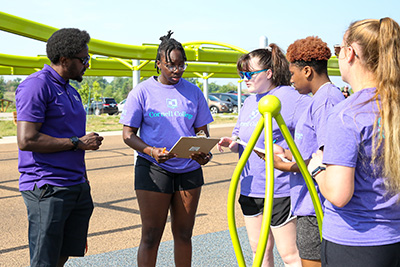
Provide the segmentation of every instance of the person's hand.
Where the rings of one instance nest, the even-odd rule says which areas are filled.
[[[280,155],[284,157],[285,157],[285,149],[282,147],[278,145],[274,144],[273,145],[273,151],[274,155]]]
[[[98,150],[101,145],[104,138],[98,134],[93,132],[79,138],[78,149],[85,150]]]
[[[151,156],[159,163],[163,163],[172,158],[173,158],[177,156],[176,154],[170,153],[164,148],[158,148],[154,147],[152,151],[152,155]]]
[[[233,141],[232,140],[230,137],[222,137],[219,142],[218,141],[217,147],[220,152],[221,152],[225,151],[221,148],[223,147],[229,147]]]
[[[197,162],[201,165],[204,165],[208,163],[211,159],[211,154],[206,154],[202,152],[198,153],[194,153],[191,155],[191,159],[196,161]]]
[[[307,168],[310,174],[312,174],[312,170],[313,171],[319,166],[323,166],[322,162],[323,156],[323,151],[319,150],[317,152],[312,154],[312,159],[310,160]]]
[[[253,150],[261,159],[265,161],[265,154],[256,150]]]

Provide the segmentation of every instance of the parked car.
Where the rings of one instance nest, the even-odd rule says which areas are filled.
[[[99,101],[95,101],[93,100],[90,104],[88,109],[87,110],[88,114],[92,114],[99,115],[106,113],[110,115],[118,114],[118,105],[114,98],[104,97]]]
[[[227,93],[212,93],[209,95],[212,95],[224,101],[226,101],[232,103],[233,107],[233,113],[238,113],[238,96],[237,94]],[[242,106],[246,97],[242,96],[241,101]]]
[[[233,111],[233,107],[232,103],[226,101],[222,101],[222,100],[212,95],[209,95],[208,97],[209,99],[208,104],[210,111],[212,114],[223,113],[230,113]]]
[[[127,99],[122,100],[118,105],[118,112],[121,113],[122,113],[126,100]]]

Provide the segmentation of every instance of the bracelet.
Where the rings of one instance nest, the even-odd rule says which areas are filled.
[[[153,153],[153,151],[155,147],[153,146],[151,149],[150,155],[153,159],[154,158]]]
[[[211,161],[212,157],[213,159],[213,154],[210,152],[208,152],[209,161]]]
[[[326,167],[324,166],[318,166],[317,168],[313,170],[311,174],[312,178],[316,178],[314,177],[316,176],[323,171],[327,170],[326,169]]]

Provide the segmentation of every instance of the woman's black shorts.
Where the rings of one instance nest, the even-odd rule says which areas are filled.
[[[290,221],[296,217],[291,215],[291,210],[290,197],[282,197],[280,198],[274,198],[273,202],[273,206],[271,222],[271,228],[277,227],[276,228],[283,226]],[[264,198],[257,198],[240,195],[239,200],[241,207],[244,216],[251,217],[259,215],[263,213],[264,205]]]
[[[203,172],[201,167],[193,171],[185,173],[173,173],[165,170],[154,163],[147,160],[142,157],[138,156],[135,167],[135,190],[142,190],[158,192],[171,194],[177,191],[181,191],[193,189],[200,187],[204,184]]]

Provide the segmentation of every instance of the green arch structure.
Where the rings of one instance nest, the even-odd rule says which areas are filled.
[[[256,253],[253,264],[253,266],[261,266],[263,259],[268,238],[271,220],[273,203],[274,189],[273,145],[272,126],[272,118],[275,119],[299,167],[311,196],[316,214],[320,235],[322,238],[322,227],[323,213],[321,203],[319,198],[313,181],[307,169],[307,167],[280,113],[281,107],[280,100],[275,96],[271,95],[267,95],[260,100],[258,106],[259,111],[262,115],[258,122],[248,143],[235,169],[232,177],[228,194],[227,210],[229,231],[239,267],[244,267],[246,266],[238,236],[235,219],[235,200],[239,179],[245,165],[263,129],[265,136],[265,160],[266,178],[265,199],[262,223],[260,235]]]
[[[140,70],[141,77],[149,77],[157,74],[154,67],[154,61],[158,45],[153,44],[133,45],[121,44],[95,39],[91,39],[89,46],[89,53],[96,56],[91,58],[90,67],[86,72],[86,76],[105,76],[128,77],[132,76],[132,72]],[[196,41],[181,44],[184,46],[189,65],[183,77],[199,77],[205,79],[210,77],[217,78],[238,78],[236,67],[236,62],[241,55],[248,52],[241,48],[221,42],[207,41]],[[53,27],[22,18],[2,12],[0,12],[0,30],[41,41],[46,42],[51,35],[58,29]],[[0,54],[0,75],[28,75],[42,69],[44,64],[51,64],[46,56],[38,56],[34,57]],[[332,57],[328,62],[328,75],[340,75],[336,56]],[[139,65],[134,63],[139,59]]]

